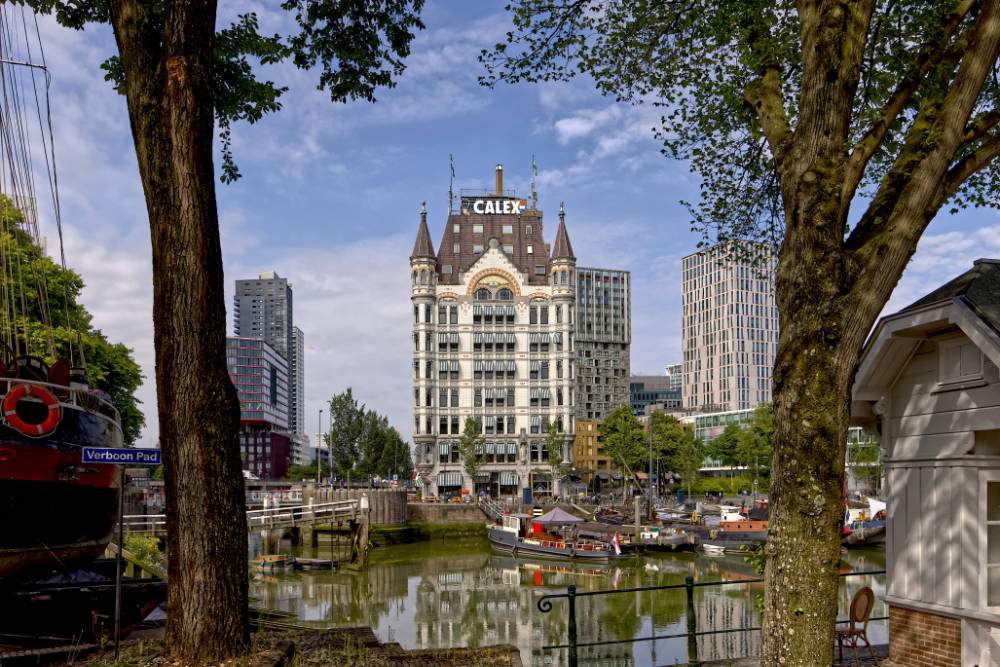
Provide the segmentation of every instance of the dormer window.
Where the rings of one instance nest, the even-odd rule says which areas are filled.
[[[473,250],[475,254],[480,254],[483,252],[484,246],[481,244],[476,244],[473,246]]]
[[[526,225],[525,228],[525,233],[526,235],[530,235],[532,232],[532,226],[530,225]]]
[[[473,233],[479,234],[483,233],[483,225],[481,224],[474,224],[473,227]]]
[[[983,366],[982,354],[976,344],[964,338],[947,341],[942,341],[939,345],[939,382],[943,385],[951,385],[957,383],[965,383],[971,381],[982,380]]]
[[[526,253],[530,255],[533,254],[533,246],[531,245],[527,245],[526,248]]]

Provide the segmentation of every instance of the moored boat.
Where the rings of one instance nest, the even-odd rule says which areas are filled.
[[[296,558],[289,554],[268,554],[259,556],[251,560],[251,565],[262,570],[291,569],[295,567],[296,563]]]
[[[525,514],[510,514],[502,517],[499,525],[487,524],[487,535],[494,550],[518,556],[565,560],[569,559],[603,561],[625,558],[630,555],[622,551],[617,542],[617,537],[610,543],[577,540],[571,541],[552,536],[542,535],[532,535],[528,530],[532,516]]]
[[[111,541],[122,479],[119,466],[83,462],[83,447],[120,448],[125,446],[120,416],[108,395],[89,386],[81,333],[70,314],[71,291],[82,287],[56,283],[80,279],[55,265],[46,255],[40,237],[36,192],[45,191],[32,182],[40,160],[31,157],[31,135],[0,131],[0,244],[4,249],[0,258],[0,433],[0,587],[11,588],[26,580],[67,573],[99,557]],[[19,91],[30,91],[45,63],[31,63],[36,48],[10,40],[0,40],[0,75],[11,88],[0,102],[0,122],[5,128],[18,127],[25,133],[25,121],[48,114],[34,94],[37,108],[28,109]],[[16,24],[26,17],[7,16],[4,12],[19,11],[12,5],[2,5],[0,20]],[[60,224],[56,184],[50,181],[56,222]],[[43,135],[43,143],[51,145],[52,137]],[[45,169],[54,173],[46,155]]]

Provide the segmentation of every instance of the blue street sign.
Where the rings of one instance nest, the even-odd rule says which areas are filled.
[[[161,453],[159,449],[143,448],[136,449],[118,448],[107,448],[85,447],[82,451],[82,460],[86,463],[116,464],[157,465],[161,464]]]

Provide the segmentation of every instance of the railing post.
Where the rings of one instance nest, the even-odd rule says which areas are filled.
[[[692,575],[687,575],[685,579],[686,595],[686,605],[688,648],[688,660],[689,664],[698,665],[698,654],[696,630],[696,616],[693,597],[694,587],[694,580]]]
[[[577,667],[577,630],[575,609],[576,585],[571,583],[568,587],[568,631],[569,645],[568,667]]]

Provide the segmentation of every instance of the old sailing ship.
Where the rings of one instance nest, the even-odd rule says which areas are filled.
[[[36,171],[47,178],[56,223],[59,227],[60,257],[65,268],[51,128],[48,118],[48,72],[37,37],[37,25],[28,10],[0,4],[0,272],[0,517],[0,588],[56,572],[64,573],[100,556],[111,539],[121,481],[118,466],[84,464],[80,453],[84,446],[123,447],[123,435],[119,414],[107,394],[90,387],[81,342],[72,325],[68,300],[50,303],[40,239],[35,184]]]

